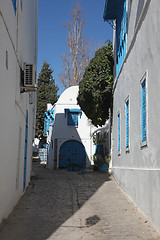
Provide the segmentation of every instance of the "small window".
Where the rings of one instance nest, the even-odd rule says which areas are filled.
[[[79,117],[79,114],[81,119],[82,111],[79,109],[65,109],[65,118],[67,115],[67,125],[72,126],[76,126],[77,128],[78,124],[78,115]]]
[[[16,4],[17,0],[12,0],[13,6],[13,7],[16,15]]]
[[[68,115],[67,124],[71,126],[78,126],[78,113],[73,113],[69,112]]]
[[[147,75],[148,77],[147,71],[143,77],[140,82],[141,82],[141,147],[146,146],[147,144]]]
[[[141,142],[145,142],[146,140],[146,80],[145,78],[141,85]]]
[[[118,152],[120,155],[120,113],[118,113]]]
[[[129,150],[129,100],[128,97],[125,103],[126,117],[126,150]]]

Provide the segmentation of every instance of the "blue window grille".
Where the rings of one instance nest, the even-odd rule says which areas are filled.
[[[145,78],[141,85],[141,142],[145,142],[146,140],[146,80]]]
[[[118,115],[118,152],[120,152],[120,112]]]
[[[126,148],[130,147],[129,146],[129,100],[127,100],[126,103]]]
[[[116,20],[116,77],[118,76],[119,72],[126,54],[126,43],[127,25],[127,2],[126,0],[122,0],[118,7],[119,9]]]
[[[18,0],[12,0],[13,6],[15,13],[16,15],[16,1]]]

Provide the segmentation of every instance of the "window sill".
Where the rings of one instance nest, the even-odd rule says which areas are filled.
[[[141,149],[145,147],[147,147],[147,141],[144,141],[140,143]]]
[[[129,153],[130,151],[129,147],[126,147],[126,153]]]

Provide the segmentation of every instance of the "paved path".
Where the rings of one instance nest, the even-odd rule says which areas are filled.
[[[68,172],[65,170],[50,170],[38,165],[35,165],[35,176],[26,192],[9,218],[0,226],[0,240],[138,240],[159,240],[160,236],[144,217],[140,214],[134,206],[119,188],[114,181],[109,178],[107,174],[102,174],[90,171],[85,174],[80,174],[76,172]]]

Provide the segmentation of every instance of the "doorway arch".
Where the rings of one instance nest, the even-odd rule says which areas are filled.
[[[74,165],[80,166],[84,165],[82,166],[86,167],[86,153],[85,148],[81,142],[74,140],[69,140],[65,142],[64,142],[60,148],[59,155],[59,168],[66,168],[68,165],[68,158],[70,162],[70,163]]]

